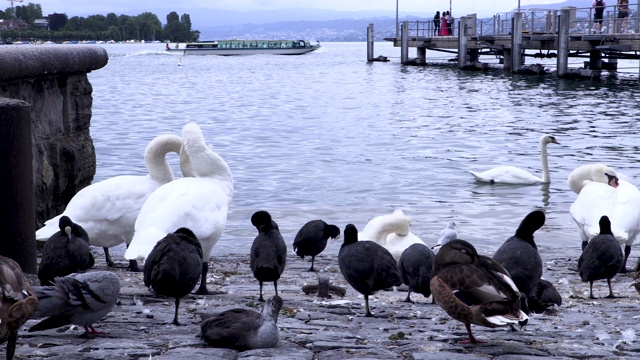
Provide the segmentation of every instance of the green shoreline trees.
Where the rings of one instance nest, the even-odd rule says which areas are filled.
[[[0,10],[0,20],[22,20],[31,27],[24,29],[0,30],[0,39],[28,40],[33,39],[57,42],[78,40],[119,41],[135,40],[140,41],[163,41],[180,42],[197,41],[201,32],[191,29],[190,14],[179,15],[174,10],[166,16],[166,25],[163,25],[155,14],[147,12],[134,16],[111,13],[105,15],[93,15],[86,17],[75,16],[68,18],[66,14],[53,13],[49,18],[49,30],[37,29],[34,25],[34,20],[43,18],[42,11],[40,4],[29,3],[28,5]]]

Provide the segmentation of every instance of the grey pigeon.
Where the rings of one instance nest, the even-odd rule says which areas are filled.
[[[117,275],[108,271],[94,271],[85,273],[77,273],[55,278],[52,285],[46,286],[33,287],[33,291],[38,299],[38,308],[31,318],[47,318],[30,328],[29,332],[45,330],[72,324],[83,326],[87,334],[102,334],[94,329],[93,324],[101,319],[109,313],[117,301],[120,290],[120,281]]]
[[[210,346],[222,348],[228,348],[242,351],[250,349],[265,348],[272,348],[278,345],[279,339],[279,331],[276,324],[279,313],[283,305],[283,300],[276,295],[267,300],[260,314],[252,310],[241,308],[232,309],[218,313],[204,320],[201,324],[201,336]]]

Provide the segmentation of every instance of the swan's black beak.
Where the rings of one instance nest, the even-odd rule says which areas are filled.
[[[616,188],[619,186],[619,180],[617,176],[608,174],[609,173],[605,173],[608,179],[608,184],[613,187]]]
[[[550,137],[551,143],[559,144],[560,146],[560,144],[556,139],[556,138],[552,136]]]

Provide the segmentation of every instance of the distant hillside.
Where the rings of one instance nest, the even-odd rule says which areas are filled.
[[[345,19],[322,21],[287,21],[263,24],[246,24],[242,25],[209,27],[200,28],[201,33],[200,40],[206,40],[232,38],[240,38],[249,39],[256,38],[279,39],[291,38],[300,39],[308,39],[322,41],[366,41],[366,32],[368,24],[373,23],[376,40],[381,40],[385,37],[394,37],[396,32],[396,17],[377,17],[362,19]],[[417,21],[424,21],[429,19],[412,16],[408,16],[399,20]]]

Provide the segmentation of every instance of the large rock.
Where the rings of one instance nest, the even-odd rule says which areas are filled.
[[[108,57],[105,49],[95,46],[3,46],[0,50],[0,96],[27,101],[31,106],[31,116],[33,135],[33,159],[36,227],[40,227],[45,220],[62,212],[69,200],[81,189],[91,183],[96,169],[95,151],[89,130],[92,111],[92,87],[86,75],[90,71],[104,67],[107,63]]]

